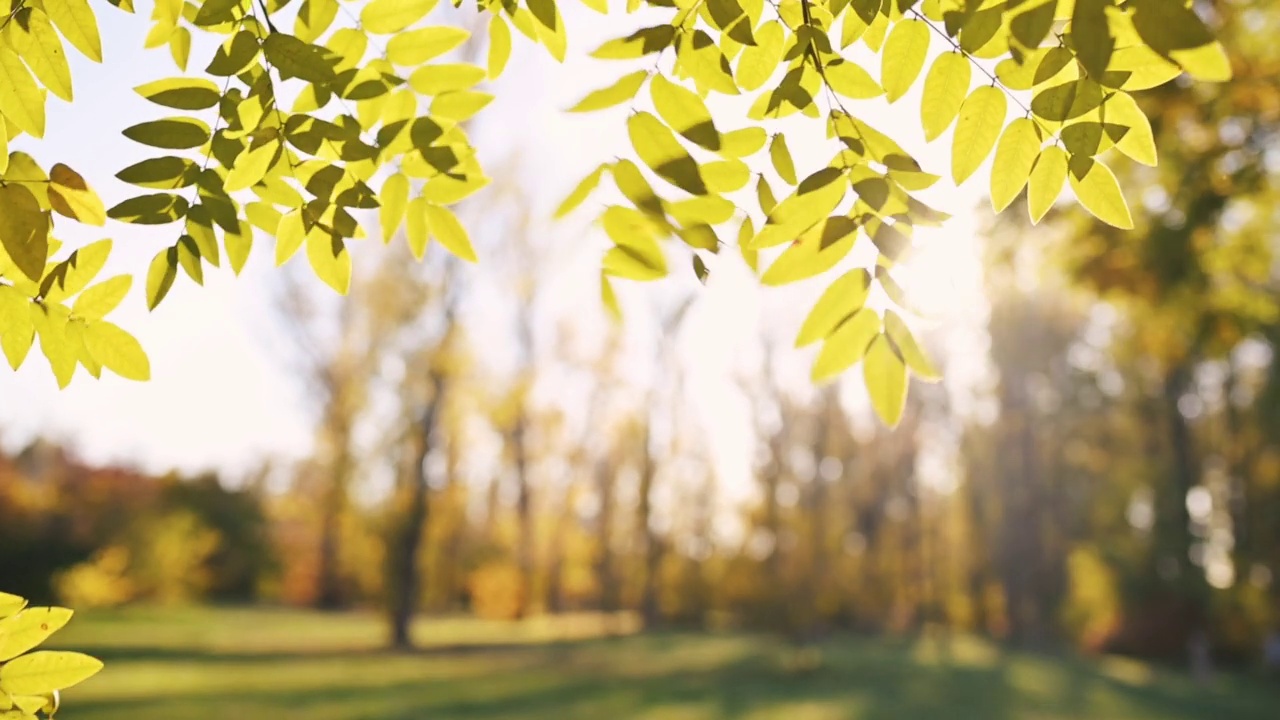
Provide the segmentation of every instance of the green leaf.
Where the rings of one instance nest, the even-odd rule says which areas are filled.
[[[70,652],[40,651],[25,655],[10,661],[0,668],[0,685],[6,692],[16,695],[41,695],[73,686],[93,676],[104,666],[96,659],[80,653]]]
[[[148,310],[154,310],[166,295],[176,278],[178,264],[176,247],[169,247],[156,254],[150,263],[147,275],[146,294]]]
[[[54,25],[59,30],[69,43],[89,59],[99,63],[103,61],[100,37],[95,15],[87,0],[64,0],[60,2],[45,2],[45,9]]]
[[[1039,130],[1034,121],[1028,118],[1016,118],[1006,129],[998,143],[991,172],[990,191],[991,204],[995,212],[999,213],[1009,206],[1027,184],[1040,153],[1042,142]]]
[[[210,127],[199,119],[186,117],[174,117],[166,119],[141,123],[125,129],[122,134],[136,142],[161,149],[188,149],[200,147],[210,140]]]
[[[49,251],[50,214],[42,210],[36,197],[25,185],[10,183],[0,187],[0,244],[18,270],[31,280],[38,283],[42,278]]]
[[[805,346],[828,336],[844,321],[854,313],[862,309],[870,290],[871,276],[867,270],[859,268],[849,271],[833,282],[824,292],[806,318],[800,329],[795,342],[797,348]]]
[[[971,64],[967,57],[958,52],[945,52],[937,57],[925,79],[921,108],[922,125],[927,141],[933,141],[942,135],[954,122],[969,91],[972,72]]]
[[[908,367],[917,377],[928,382],[935,382],[941,379],[941,376],[918,343],[908,327],[901,317],[891,310],[886,310],[883,321],[885,332]]]
[[[631,100],[635,95],[648,77],[648,71],[640,70],[624,76],[610,86],[591,92],[567,111],[570,112],[589,112],[612,107]]]
[[[1031,0],[1031,2],[1025,2],[1010,22],[1010,29],[1013,36],[1024,48],[1031,49],[1037,48],[1049,33],[1052,28],[1055,18],[1059,0]]]
[[[868,348],[863,362],[864,380],[874,409],[882,421],[891,428],[897,426],[904,412],[907,393],[907,369],[905,364],[895,351],[886,335],[877,335]]]
[[[0,621],[0,662],[8,661],[36,647],[61,628],[69,621],[73,613],[70,609],[51,607],[32,607]]]
[[[227,77],[237,75],[247,69],[257,58],[262,49],[260,42],[255,34],[247,30],[241,30],[221,44],[215,52],[214,57],[206,68],[206,72],[214,76]]]
[[[432,237],[454,255],[469,262],[477,262],[476,254],[465,228],[452,211],[447,208],[432,204],[427,204],[424,211],[428,228]]]
[[[219,86],[210,80],[199,78],[171,78],[152,82],[136,87],[135,92],[154,103],[175,109],[196,110],[211,108],[219,102],[221,95]]]
[[[188,200],[182,196],[166,193],[156,193],[128,199],[107,210],[108,217],[127,223],[143,225],[159,225],[174,222],[186,216],[189,206]]]
[[[840,374],[863,358],[870,344],[880,331],[880,317],[870,308],[864,308],[845,318],[827,337],[811,369],[811,380],[816,383],[824,381]]]
[[[1001,134],[1007,113],[1007,98],[1003,91],[993,86],[984,86],[974,91],[963,103],[955,131],[952,159],[952,176],[957,185],[961,184],[979,168],[991,152]]]
[[[83,291],[76,300],[71,309],[72,314],[80,318],[88,320],[99,320],[116,308],[127,294],[132,282],[131,275],[119,275],[92,286]]]
[[[280,75],[282,79],[298,78],[317,85],[331,83],[337,78],[334,66],[341,58],[322,47],[304,42],[293,36],[281,33],[270,33],[262,43],[262,49],[266,59]]]
[[[45,129],[45,103],[44,92],[38,85],[18,55],[4,45],[0,45],[0,113],[21,130],[36,138],[43,138]]]
[[[642,161],[668,182],[694,195],[706,194],[708,189],[697,164],[672,133],[656,116],[646,112],[640,112],[632,115],[627,122],[628,131],[631,142]]]
[[[901,98],[910,88],[921,72],[928,52],[931,32],[927,24],[919,20],[909,19],[896,23],[885,42],[882,54],[882,73],[881,84],[885,91],[887,99],[891,103]]]
[[[386,46],[387,58],[396,65],[415,67],[457,48],[471,36],[467,29],[447,26],[434,26],[398,33],[389,39]]]
[[[243,16],[242,6],[246,0],[204,0],[200,5],[192,21],[194,25],[206,27],[234,21],[238,18]],[[240,8],[242,12],[235,12]]]
[[[1174,61],[1196,79],[1211,82],[1226,82],[1232,78],[1232,68],[1226,52],[1194,10],[1181,3],[1168,0],[1130,0],[1128,6],[1133,8],[1133,26],[1143,41],[1155,52]]]
[[[796,185],[797,178],[793,160],[783,134],[779,133],[773,136],[769,148],[769,152],[772,164],[781,179],[790,185]]]
[[[194,184],[201,168],[193,161],[187,158],[170,156],[144,160],[120,171],[115,175],[119,180],[142,187],[174,190]]]
[[[436,5],[436,0],[374,0],[363,8],[360,15],[361,26],[369,32],[380,34],[388,34],[397,33],[424,18]]]
[[[1134,225],[1130,212],[1120,187],[1114,175],[1109,168],[1099,161],[1089,158],[1076,156],[1070,159],[1068,177],[1073,190],[1081,204],[1094,216],[1106,223],[1121,229],[1132,229]]]
[[[1033,169],[1029,180],[1028,207],[1030,218],[1033,224],[1038,224],[1052,207],[1060,195],[1063,187],[1067,180],[1069,160],[1067,153],[1057,145],[1044,148]]]
[[[1078,61],[1091,76],[1098,77],[1106,72],[1116,45],[1115,39],[1111,34],[1106,11],[1112,4],[1112,0],[1074,0],[1074,9],[1071,22],[1071,37],[1074,44]]]
[[[87,350],[101,365],[124,379],[144,382],[150,379],[150,366],[148,357],[138,341],[131,335],[119,327],[109,322],[101,321],[88,324],[84,331],[84,341]],[[55,682],[68,682],[73,685],[81,680],[69,680],[73,676],[67,675]],[[82,670],[87,672],[86,677],[93,674],[96,670],[89,671],[89,665],[84,665]],[[77,667],[68,661],[67,666]]]

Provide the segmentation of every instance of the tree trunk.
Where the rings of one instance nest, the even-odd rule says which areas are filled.
[[[611,467],[607,462],[599,461],[595,469],[597,492],[600,504],[596,527],[598,555],[596,559],[595,573],[599,591],[599,609],[606,613],[615,613],[619,608],[619,597],[613,549],[614,478],[610,471]]]
[[[526,617],[529,612],[533,586],[534,541],[531,488],[528,476],[527,442],[526,438],[528,426],[524,408],[522,408],[511,433],[516,479],[518,485],[517,508],[518,546],[515,550],[520,581],[519,598],[516,613],[517,618]]]
[[[397,649],[412,649],[411,625],[421,593],[422,580],[419,568],[419,559],[423,535],[429,516],[428,480],[425,465],[441,402],[440,391],[443,383],[437,379],[433,383],[434,393],[408,441],[407,466],[403,470],[393,510],[392,532],[388,542],[388,570],[387,574],[391,646]]]
[[[643,551],[643,576],[640,608],[642,621],[646,629],[655,626],[659,618],[658,587],[661,553],[660,543],[652,528],[652,497],[655,466],[651,448],[651,426],[647,421],[643,432],[642,461],[636,523]]]

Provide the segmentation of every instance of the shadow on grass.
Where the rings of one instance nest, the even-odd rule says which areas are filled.
[[[147,649],[99,648],[100,657],[117,663],[122,674],[133,661],[187,662],[212,677],[229,668],[258,677],[315,661],[351,661],[350,673],[320,687],[264,687],[262,683],[231,692],[203,690],[157,698],[136,697],[75,702],[74,720],[232,720],[500,720],[726,720],[735,719],[766,720],[1063,720],[1070,718],[1109,720],[1275,720],[1276,696],[1255,696],[1256,702],[1233,702],[1230,694],[1201,692],[1174,682],[1154,682],[1140,687],[1107,677],[1083,661],[999,655],[986,663],[966,664],[943,657],[923,664],[909,644],[842,640],[823,645],[824,662],[807,672],[787,668],[782,645],[762,639],[719,639],[702,636],[656,635],[629,639],[595,639],[543,645],[473,645],[428,649],[410,656],[391,652],[233,653]],[[409,664],[410,678],[380,672],[392,662]]]

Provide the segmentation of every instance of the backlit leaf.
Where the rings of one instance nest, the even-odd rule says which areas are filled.
[[[990,85],[976,89],[962,104],[955,132],[952,159],[952,174],[954,182],[958,185],[964,182],[980,167],[992,150],[1001,134],[1007,112],[1007,98],[1003,91]]]
[[[889,427],[896,427],[901,419],[905,406],[907,391],[907,367],[892,347],[887,335],[878,335],[871,342],[863,359],[864,380],[874,409],[882,421]]]
[[[1006,128],[997,146],[991,172],[990,197],[994,211],[998,213],[1008,207],[1027,184],[1040,153],[1042,143],[1040,133],[1033,120],[1026,118],[1017,118]]]

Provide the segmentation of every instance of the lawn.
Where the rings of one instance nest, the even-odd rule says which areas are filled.
[[[947,645],[838,638],[821,647],[821,663],[801,666],[784,646],[766,638],[743,635],[662,635],[601,638],[600,621],[584,617],[510,625],[470,620],[427,620],[415,628],[425,650],[411,654],[389,654],[378,649],[383,633],[377,617],[253,609],[130,610],[80,614],[52,645],[94,653],[108,663],[102,674],[65,694],[60,720],[448,720],[452,719],[657,720],[953,720],[1148,720],[1275,720],[1280,717],[1280,691],[1256,681],[1224,676],[1202,689],[1182,677],[1128,661],[1089,662],[1005,653],[977,640],[956,640]]]

